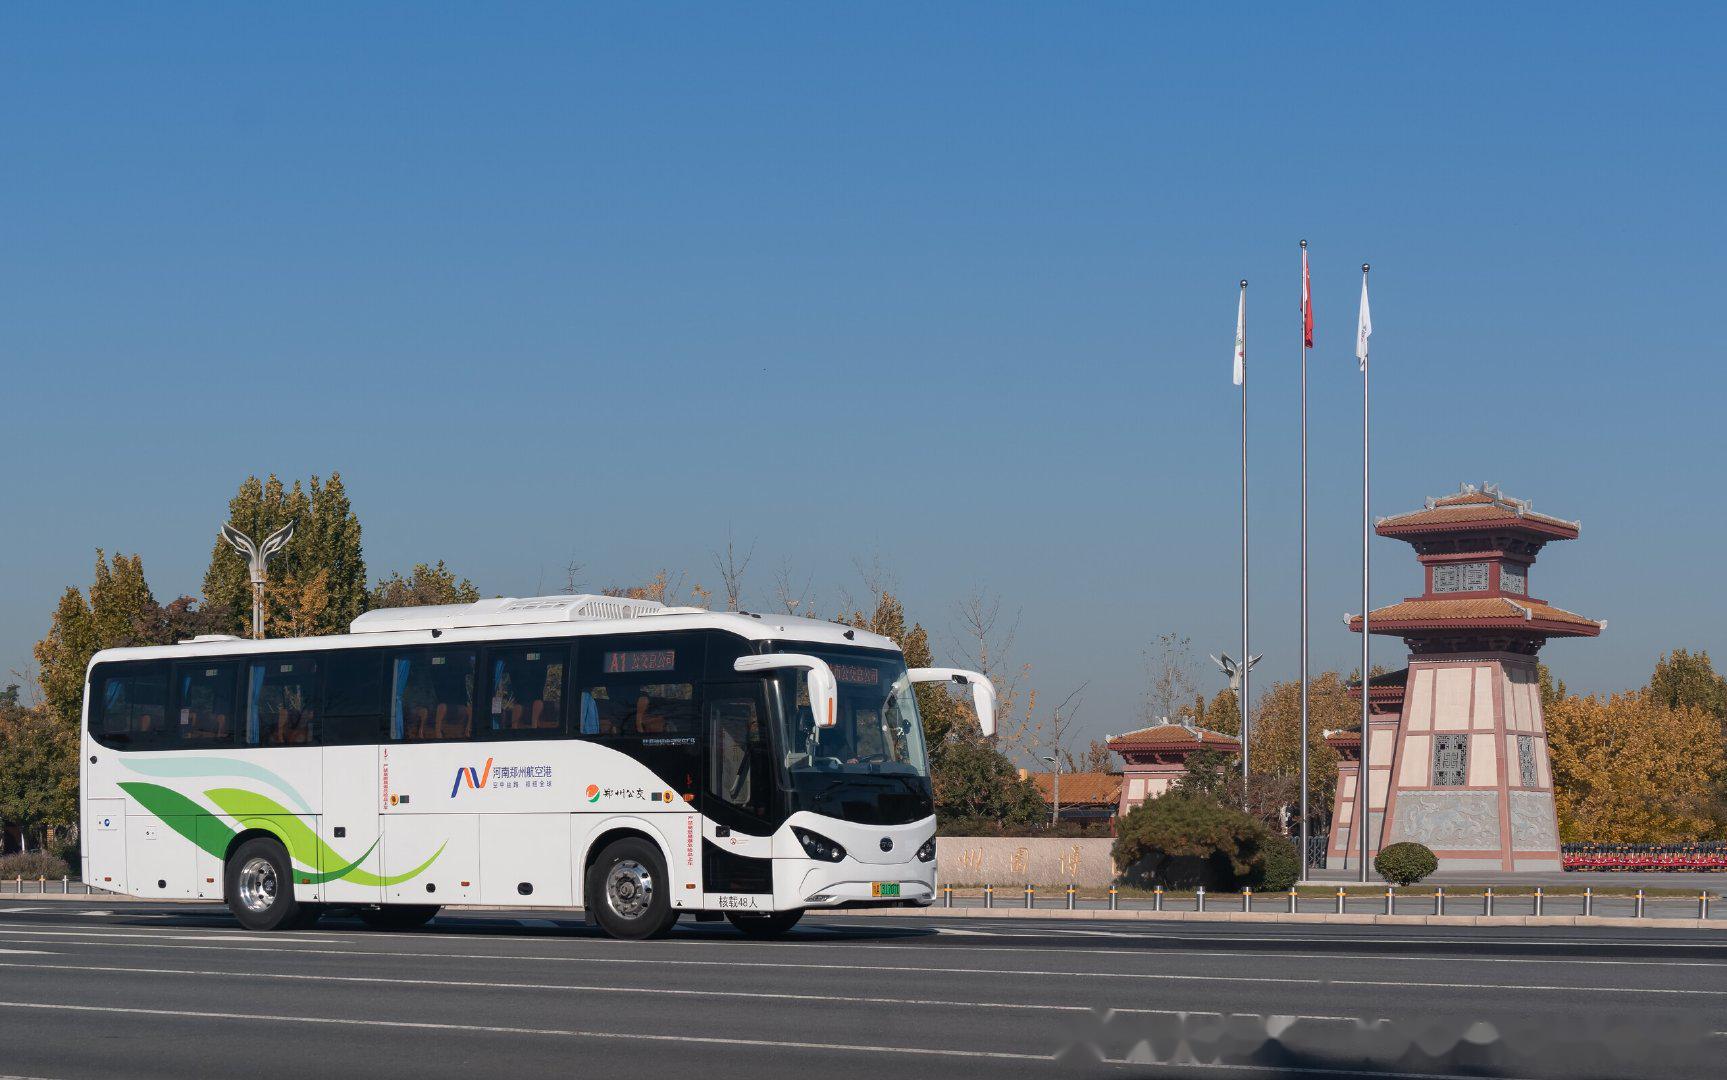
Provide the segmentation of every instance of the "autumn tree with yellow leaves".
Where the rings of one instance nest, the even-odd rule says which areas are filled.
[[[1716,718],[1696,705],[1669,706],[1647,691],[1632,691],[1607,696],[1567,696],[1552,703],[1545,711],[1561,837],[1567,842],[1668,843],[1720,837],[1724,831],[1718,795],[1727,764]]]

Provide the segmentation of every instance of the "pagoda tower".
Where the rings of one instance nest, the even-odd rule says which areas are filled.
[[[1578,538],[1580,524],[1536,513],[1527,501],[1510,498],[1494,487],[1465,485],[1456,494],[1427,500],[1424,509],[1376,520],[1376,533],[1410,543],[1423,567],[1423,593],[1370,612],[1370,632],[1401,637],[1411,653],[1407,670],[1370,679],[1369,837],[1374,851],[1383,843],[1418,841],[1435,851],[1441,871],[1550,871],[1562,868],[1547,744],[1538,684],[1537,653],[1550,637],[1596,637],[1607,625],[1547,604],[1529,593],[1530,568],[1546,542]],[[1354,775],[1347,786],[1340,781],[1330,851],[1359,858],[1359,844],[1347,838],[1353,809]],[[1358,745],[1337,748],[1360,766]],[[1349,627],[1360,633],[1361,617],[1354,616]]]

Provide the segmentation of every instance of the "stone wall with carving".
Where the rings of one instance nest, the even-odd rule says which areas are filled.
[[[1500,849],[1498,795],[1492,791],[1407,791],[1398,794],[1391,842],[1411,841],[1421,843],[1432,849],[1474,851]]]
[[[1062,887],[1070,883],[1081,886],[1105,887],[1115,878],[1110,854],[1112,838],[941,837],[937,839],[938,882],[953,886],[976,885]]]
[[[1553,852],[1558,850],[1559,842],[1553,796],[1545,792],[1513,790],[1509,793],[1513,851]]]

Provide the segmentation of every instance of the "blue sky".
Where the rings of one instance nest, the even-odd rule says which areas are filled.
[[[1177,630],[1203,652],[1234,648],[1237,631],[1237,408],[1228,372],[1238,278],[1249,278],[1255,648],[1273,678],[1295,671],[1298,238],[1312,242],[1319,335],[1312,357],[1313,650],[1317,667],[1354,664],[1342,613],[1358,610],[1358,377],[1351,354],[1360,262],[1375,263],[1375,512],[1391,514],[1468,482],[1490,481],[1584,527],[1581,541],[1549,548],[1531,574],[1534,595],[1611,622],[1602,639],[1550,645],[1546,658],[1578,689],[1639,685],[1659,652],[1676,644],[1723,653],[1722,497],[1724,87],[1715,54],[1727,19],[1710,7],[1635,13],[1622,6],[1242,9],[1214,18],[1154,5],[413,6],[10,8],[0,18],[0,321],[5,377],[5,513],[0,516],[0,665],[22,669],[62,587],[88,581],[94,547],[140,552],[159,597],[196,590],[228,496],[247,473],[344,472],[375,574],[440,557],[492,594],[556,587],[573,557],[594,587],[678,566],[712,585],[709,551],[731,534],[758,543],[745,600],[763,601],[781,558],[815,579],[831,612],[859,557],[889,566],[913,614],[947,641],[956,600],[982,587],[1021,617],[1016,653],[1047,698],[1090,680],[1079,722],[1085,736],[1133,727],[1149,641]],[[1418,591],[1407,547],[1377,544],[1376,604]]]

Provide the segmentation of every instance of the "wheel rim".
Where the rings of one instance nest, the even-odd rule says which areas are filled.
[[[278,892],[278,878],[276,868],[270,860],[262,857],[254,857],[243,864],[238,877],[238,889],[240,902],[249,911],[256,913],[266,912],[275,904]]]
[[[653,899],[654,882],[652,873],[638,861],[625,859],[613,866],[607,875],[605,891],[607,905],[618,917],[628,920],[639,919],[647,913]]]

